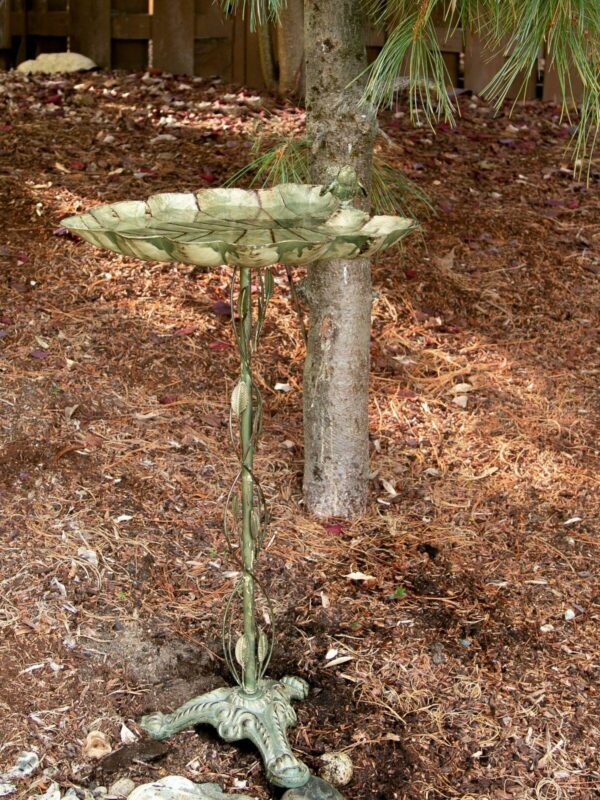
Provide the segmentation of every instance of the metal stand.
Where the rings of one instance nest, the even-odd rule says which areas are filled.
[[[156,713],[143,717],[140,725],[155,739],[164,739],[179,731],[203,723],[213,724],[224,741],[231,742],[247,738],[257,746],[265,763],[268,781],[278,786],[293,788],[305,785],[310,777],[309,769],[291,753],[286,729],[297,721],[291,699],[306,699],[309,685],[302,679],[287,676],[279,682],[264,678],[272,652],[274,637],[273,611],[268,597],[255,576],[254,568],[265,534],[267,515],[264,497],[253,471],[254,451],[261,427],[262,403],[260,392],[252,380],[251,361],[263,324],[267,305],[273,290],[273,278],[270,270],[257,270],[257,314],[254,322],[252,311],[252,273],[250,268],[241,266],[239,270],[239,293],[235,304],[235,273],[231,285],[232,322],[240,356],[240,379],[232,393],[230,423],[232,438],[235,418],[239,428],[240,469],[228,495],[224,519],[224,531],[231,555],[240,563],[240,576],[226,605],[223,622],[223,643],[226,662],[237,687],[218,689],[189,701],[171,714]],[[258,626],[257,602],[261,597],[265,604],[268,631]],[[235,609],[242,610],[241,626],[236,630]]]

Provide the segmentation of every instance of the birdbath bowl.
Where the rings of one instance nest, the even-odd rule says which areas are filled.
[[[282,184],[273,188],[253,191],[237,189],[207,189],[194,193],[165,193],[152,196],[146,201],[125,201],[98,207],[84,214],[63,219],[63,225],[94,245],[146,260],[184,263],[204,267],[218,267],[224,264],[253,268],[265,268],[275,264],[300,265],[327,258],[352,258],[371,255],[394,244],[414,226],[413,220],[392,216],[377,216],[370,218],[368,214],[339,200],[334,191],[326,191],[320,186]]]
[[[265,763],[268,781],[281,787],[301,787],[311,778],[308,768],[291,752],[286,729],[297,720],[290,700],[306,698],[309,685],[302,679],[289,676],[276,681],[265,677],[273,646],[274,611],[256,572],[256,563],[268,523],[265,499],[253,470],[254,453],[261,425],[262,399],[252,377],[251,364],[274,283],[269,267],[278,263],[289,266],[309,264],[323,259],[368,257],[400,241],[414,226],[413,220],[392,216],[373,216],[352,206],[352,198],[360,187],[353,169],[344,166],[330,186],[286,184],[263,190],[207,189],[192,193],[165,193],[152,196],[145,201],[125,201],[97,207],[84,214],[65,218],[61,224],[93,245],[145,260],[186,263],[201,267],[233,266],[231,286],[232,323],[240,358],[240,376],[231,396],[230,420],[232,433],[235,427],[240,466],[225,503],[224,530],[231,556],[239,567],[239,576],[225,605],[223,625],[224,656],[235,684],[192,699],[171,713],[154,713],[142,718],[141,725],[153,738],[164,739],[179,731],[203,723],[211,723],[226,742],[249,738],[258,748]]]

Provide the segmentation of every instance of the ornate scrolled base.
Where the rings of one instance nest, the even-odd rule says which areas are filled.
[[[140,724],[154,739],[162,740],[180,731],[202,723],[213,724],[221,738],[228,742],[248,739],[253,742],[260,752],[265,765],[269,782],[285,788],[302,787],[310,777],[308,767],[293,755],[287,737],[287,728],[298,720],[290,700],[302,700],[308,696],[308,684],[302,679],[288,676],[279,681],[263,679],[258,682],[257,692],[248,695],[241,687],[221,688],[192,699],[170,714],[155,713],[143,717]]]

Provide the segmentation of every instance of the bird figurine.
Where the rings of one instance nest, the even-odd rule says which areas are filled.
[[[359,180],[356,172],[353,167],[346,165],[340,169],[335,179],[326,187],[321,190],[321,195],[330,193],[339,200],[340,200],[343,206],[348,206],[359,191],[366,196],[367,192],[365,188]]]

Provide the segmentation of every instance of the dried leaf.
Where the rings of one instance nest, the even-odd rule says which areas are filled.
[[[344,526],[340,523],[336,523],[323,526],[328,533],[336,535],[340,535],[344,533]]]
[[[229,349],[230,346],[228,342],[218,340],[212,342],[208,344],[210,350],[217,351],[223,351]]]
[[[224,317],[231,317],[231,307],[230,303],[222,301],[216,301],[210,308],[211,312],[217,316]]]
[[[87,735],[83,749],[83,753],[86,758],[97,760],[110,753],[112,749],[109,743],[107,736],[101,731],[92,731]]]
[[[180,336],[189,335],[194,334],[196,330],[195,326],[187,326],[189,327],[184,327],[179,329],[175,331],[175,335]]]
[[[354,659],[355,656],[347,655],[345,656],[341,656],[330,661],[325,665],[327,669],[328,668],[340,665],[348,662]]]
[[[474,388],[472,384],[468,383],[460,383],[454,385],[448,390],[448,394],[454,395],[463,394],[473,391]]]
[[[369,575],[359,571],[355,572],[352,572],[344,576],[348,579],[354,581],[376,581],[377,579],[375,576]]]

